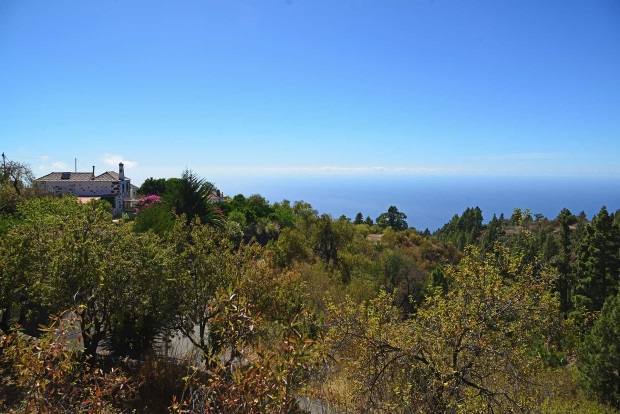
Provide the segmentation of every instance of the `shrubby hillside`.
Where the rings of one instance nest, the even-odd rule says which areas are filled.
[[[620,256],[620,213],[603,209],[590,221],[565,209],[552,219],[517,208],[510,218],[494,216],[486,225],[479,207],[469,208],[433,234],[408,227],[406,214],[393,206],[374,220],[359,213],[354,219],[321,214],[304,201],[271,203],[260,195],[237,195],[220,204],[211,203],[212,184],[186,170],[179,179],[149,179],[144,184],[139,209],[115,222],[105,201],[80,204],[72,197],[53,198],[29,189],[28,183],[3,178],[0,192],[9,202],[0,202],[0,330],[0,409],[4,412],[148,412],[289,413],[328,407],[331,412],[389,413],[446,412],[615,412],[620,406],[618,367]],[[194,360],[164,358],[160,352],[162,340],[173,334],[191,344],[198,354]]]

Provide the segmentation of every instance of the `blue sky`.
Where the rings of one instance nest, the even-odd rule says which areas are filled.
[[[567,1],[464,1],[190,0],[172,1],[148,0],[92,1],[0,0],[0,148],[9,158],[30,164],[38,177],[52,171],[73,170],[76,157],[79,170],[89,171],[94,164],[98,171],[116,169],[119,161],[125,161],[127,174],[138,184],[146,178],[178,176],[186,166],[217,183],[232,183],[250,176],[379,176],[402,175],[620,176],[620,4],[617,0]]]

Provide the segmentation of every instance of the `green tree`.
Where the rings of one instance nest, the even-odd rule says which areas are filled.
[[[608,298],[603,307],[601,312],[590,333],[585,339],[579,353],[579,368],[581,375],[581,380],[585,388],[600,400],[613,406],[620,410],[620,374],[618,370],[620,366],[620,347],[618,341],[620,337],[620,293]]]
[[[47,276],[51,269],[49,265],[50,259],[49,249],[54,247],[47,244],[57,241],[57,235],[63,222],[79,215],[81,207],[75,198],[67,196],[60,199],[49,197],[37,198],[30,200],[19,206],[18,215],[22,217],[22,221],[10,229],[0,240],[0,309],[9,310],[18,310],[28,303],[33,303],[40,289],[46,286]],[[9,327],[8,312],[3,312],[2,328],[6,331]]]
[[[29,165],[13,161],[8,161],[3,165],[0,177],[0,215],[5,213],[12,214],[16,212],[20,203],[22,203],[27,197],[27,190],[33,190],[32,183],[34,180],[34,175]]]
[[[247,220],[246,215],[242,213],[243,212],[236,210],[232,210],[227,216],[227,220],[239,223],[242,229],[245,229],[247,225]]]
[[[571,235],[571,226],[577,223],[577,217],[572,214],[567,208],[563,208],[555,220],[560,224],[559,235],[559,239],[560,251],[557,266],[559,276],[557,283],[557,290],[560,296],[561,311],[565,313],[569,311],[571,305],[570,294],[571,289],[574,283],[571,265],[572,250]]]
[[[511,216],[510,220],[510,224],[514,226],[521,226],[526,223],[532,222],[533,220],[531,213],[529,209],[523,210],[519,208],[515,208]]]
[[[446,224],[435,233],[436,237],[445,242],[452,242],[457,248],[461,249],[470,244],[476,244],[483,227],[482,222],[483,220],[482,213],[479,207],[466,209],[461,216],[456,215]],[[495,230],[495,226],[492,226],[491,231]],[[492,237],[494,234],[490,234],[486,237]]]
[[[122,240],[117,241],[118,257],[109,256],[109,260],[116,260],[118,276],[108,277],[111,312],[106,333],[110,348],[116,355],[129,356],[136,358],[143,357],[150,348],[156,336],[162,332],[170,317],[176,309],[175,292],[169,291],[171,287],[167,280],[171,276],[167,271],[169,263],[173,261],[174,251],[162,238],[151,232],[137,235],[125,231],[121,233]]]
[[[496,242],[497,242],[502,234],[502,224],[495,214],[494,214],[492,219],[487,225],[480,238],[480,246],[483,251],[488,252],[492,251]]]
[[[228,220],[234,221],[240,224],[244,231],[244,240],[248,242],[253,239],[264,245],[268,243],[270,240],[277,239],[281,226],[291,226],[294,222],[294,215],[289,202],[285,200],[283,204],[276,203],[273,207],[265,198],[259,194],[254,194],[246,198],[243,194],[236,194],[229,203],[223,203],[220,206],[225,213]]]
[[[168,264],[170,291],[175,293],[178,306],[171,319],[170,327],[178,330],[199,349],[203,352],[204,356],[208,359],[219,351],[212,336],[213,330],[209,328],[209,321],[215,316],[212,304],[215,300],[217,291],[241,279],[243,263],[236,256],[233,243],[218,230],[209,226],[201,226],[194,220],[188,225],[178,220],[173,231],[168,237],[176,253]]]
[[[23,290],[27,293],[28,299],[54,312],[74,309],[80,321],[85,353],[90,356],[95,355],[98,344],[103,338],[112,321],[114,311],[125,305],[123,299],[136,300],[121,294],[118,289],[124,289],[131,284],[132,271],[129,253],[133,249],[132,234],[127,223],[113,223],[108,204],[102,201],[94,201],[81,206],[74,197],[64,197],[60,199],[35,199],[23,206],[24,223],[14,228],[9,237],[16,248],[10,256],[20,260],[12,260],[4,276],[21,281]]]
[[[443,271],[441,267],[437,267],[431,271],[430,278],[430,283],[433,288],[440,288],[442,292],[446,293],[448,290],[448,282]]]
[[[171,251],[162,244],[160,238],[153,233],[139,234],[131,231],[131,222],[112,222],[108,204],[102,201],[80,204],[75,197],[65,196],[61,198],[44,197],[30,200],[21,207],[20,213],[24,218],[23,222],[13,228],[0,243],[0,308],[17,307],[29,303],[54,313],[73,309],[80,323],[85,354],[94,356],[100,341],[109,334],[115,351],[136,355],[145,350],[168,316],[170,295],[162,284],[164,276],[164,263],[170,260]]]
[[[374,223],[371,217],[369,216],[367,216],[364,222],[366,222],[364,223],[370,226],[372,226]]]
[[[311,248],[305,235],[298,229],[292,227],[288,227],[281,232],[276,245],[276,254],[278,259],[278,263],[283,267],[289,266],[295,261],[303,261],[308,259],[311,254]]]
[[[574,290],[574,300],[577,307],[582,307],[590,311],[600,311],[607,297],[617,293],[620,280],[620,228],[614,225],[614,217],[608,213],[606,207],[602,207],[600,211],[592,220],[591,224],[587,226],[585,234],[579,246],[578,253],[579,257],[576,270],[577,274],[577,284]]]
[[[255,222],[259,219],[265,219],[269,217],[272,212],[273,214],[273,209],[269,203],[264,197],[259,194],[253,194],[247,198],[247,202],[249,210],[252,215],[252,220],[249,222]]]
[[[162,203],[158,203],[141,210],[134,219],[134,231],[140,233],[150,231],[162,236],[172,230],[175,219],[173,214],[169,205]]]
[[[361,407],[378,412],[491,412],[531,411],[540,405],[536,390],[536,369],[542,365],[537,353],[531,351],[532,344],[546,341],[557,321],[557,303],[551,290],[554,274],[549,272],[535,272],[532,267],[502,248],[485,255],[474,247],[470,247],[459,265],[446,271],[451,286],[446,294],[438,289],[418,310],[414,317],[402,320],[392,304],[393,300],[388,294],[382,294],[368,304],[356,305],[349,302],[330,306],[329,330],[326,336],[326,344],[331,348],[335,358],[342,357],[352,361],[341,369],[352,386],[343,403],[347,408]]]
[[[160,178],[156,179],[152,177],[146,179],[140,187],[138,192],[144,196],[155,194],[161,196],[165,194],[167,190],[167,180],[164,178]]]
[[[387,250],[381,255],[380,260],[382,267],[382,289],[392,294],[394,298],[394,304],[405,314],[412,314],[423,299],[423,288],[424,284],[428,278],[428,274],[418,265],[413,257],[398,250]]]
[[[195,218],[199,219],[200,223],[218,226],[222,224],[222,217],[217,211],[214,205],[209,201],[209,197],[215,189],[214,184],[199,177],[190,170],[185,170],[179,180],[172,181],[171,185],[167,190],[163,198],[166,204],[170,206],[177,215],[185,215],[188,222]]]
[[[259,311],[267,314],[275,320],[285,321],[300,309],[303,299],[294,293],[300,287],[298,282],[291,283],[287,291],[279,287],[287,279],[279,274],[268,251],[257,243],[235,246],[224,230],[191,222],[188,226],[178,221],[169,239],[175,254],[168,263],[168,273],[169,292],[175,296],[177,305],[172,315],[169,327],[178,330],[201,351],[209,364],[216,363],[224,351],[229,350],[226,359],[230,362],[246,350],[239,346],[243,342],[249,342],[257,334],[252,325],[259,323]]]
[[[376,220],[377,223],[380,227],[385,228],[390,227],[395,230],[404,230],[408,228],[407,222],[404,220],[407,219],[407,215],[403,213],[398,211],[398,208],[394,206],[390,206],[387,212],[380,215]]]
[[[17,162],[18,161],[8,161],[3,164],[0,185],[10,185],[18,196],[22,195],[24,188],[29,187],[35,179],[34,175],[29,165]]]
[[[278,223],[281,228],[291,227],[294,225],[295,217],[291,204],[289,200],[284,200],[280,203],[276,202],[273,206],[273,212],[270,216]]]
[[[312,244],[313,246],[313,251],[322,259],[326,266],[332,265],[333,266],[337,265],[338,261],[338,253],[342,246],[343,242],[341,235],[335,228],[332,218],[327,214],[322,214],[315,227],[315,231]]]
[[[358,225],[364,223],[364,219],[362,213],[360,212],[359,211],[355,217],[354,222],[354,224]]]
[[[318,216],[318,212],[313,208],[311,204],[304,201],[295,201],[293,208],[293,212],[297,220],[296,226],[301,227],[306,227],[310,224],[314,222]]]

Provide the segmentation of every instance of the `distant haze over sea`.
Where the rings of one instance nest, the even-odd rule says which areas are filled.
[[[510,216],[515,208],[530,209],[532,214],[539,213],[550,219],[554,219],[565,206],[574,214],[578,214],[583,210],[590,219],[604,204],[611,213],[620,209],[620,177],[499,177],[477,176],[336,176],[319,175],[315,176],[256,176],[251,178],[229,177],[214,181],[225,194],[231,196],[241,193],[247,196],[258,193],[273,203],[287,199],[291,201],[305,200],[321,213],[330,213],[335,219],[344,214],[352,219],[360,210],[365,217],[370,216],[373,220],[393,204],[408,216],[407,223],[419,230],[427,228],[434,231],[450,220],[456,214],[460,214],[468,207],[481,207],[485,223],[492,218],[493,214]]]

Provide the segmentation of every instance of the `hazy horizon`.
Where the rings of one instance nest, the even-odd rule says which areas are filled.
[[[244,180],[222,180],[214,183],[228,196],[260,194],[272,203],[284,200],[309,202],[319,213],[327,213],[336,218],[343,214],[352,219],[359,212],[374,219],[393,205],[408,216],[407,223],[418,230],[428,228],[433,231],[445,224],[456,214],[460,214],[468,207],[481,207],[485,223],[495,214],[509,217],[515,208],[530,209],[532,214],[540,213],[549,219],[554,219],[563,208],[568,208],[574,214],[578,214],[583,210],[589,219],[605,205],[611,213],[620,208],[620,177],[536,177],[438,176],[411,176],[372,178],[374,177],[318,177],[251,177]]]

